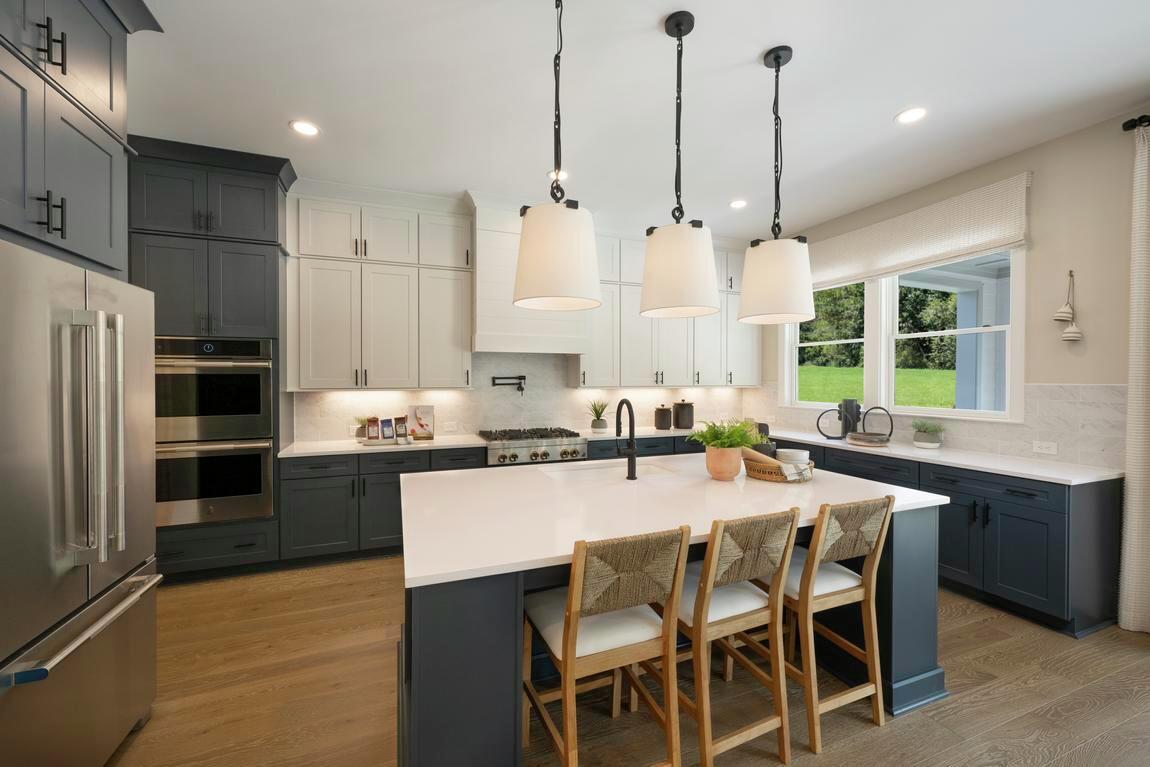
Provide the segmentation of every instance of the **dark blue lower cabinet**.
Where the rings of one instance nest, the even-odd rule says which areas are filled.
[[[669,455],[674,453],[674,438],[669,436],[667,437],[661,437],[638,439],[636,441],[638,456],[644,456]]]
[[[587,448],[587,459],[592,460],[609,459],[619,457],[617,441],[614,439],[603,439],[601,440],[589,440]]]
[[[402,512],[399,474],[377,474],[360,476],[361,494],[359,508],[359,549],[370,549],[397,546],[402,545]]]
[[[279,558],[279,544],[278,523],[274,520],[255,521],[157,529],[156,554],[158,571],[165,574],[186,572],[274,561]]]
[[[706,449],[706,446],[698,442],[689,439],[685,436],[679,436],[674,438],[674,452],[678,454],[703,453]]]
[[[1015,603],[1061,619],[1070,619],[1068,595],[1068,517],[1066,513],[1053,512],[1001,501],[986,501],[983,508],[986,524],[983,542],[985,549],[982,585],[984,591]]]
[[[979,498],[958,493],[948,492],[952,502],[939,507],[939,575],[955,582],[976,588],[982,588],[983,560],[983,524],[981,514],[982,502]]]
[[[325,477],[282,481],[281,488],[280,526],[281,530],[281,559],[355,551],[359,546],[359,478],[355,476]]]

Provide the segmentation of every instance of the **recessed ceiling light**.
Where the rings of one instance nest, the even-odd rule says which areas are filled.
[[[896,121],[901,124],[911,124],[919,121],[925,117],[927,113],[926,109],[921,107],[912,107],[899,112],[895,117]]]
[[[560,169],[558,173],[558,181],[564,181],[568,179],[568,173],[564,170]],[[547,174],[548,178],[552,180],[552,181],[556,180],[556,174],[554,170],[550,170]]]
[[[728,204],[730,208],[737,210],[745,208],[747,205],[747,200],[737,199],[732,201]]]
[[[315,136],[320,132],[318,126],[308,121],[302,120],[294,120],[290,123],[290,127],[298,133],[305,136]]]

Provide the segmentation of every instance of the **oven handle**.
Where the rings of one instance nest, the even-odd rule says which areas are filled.
[[[262,441],[258,442],[236,443],[181,443],[161,445],[157,445],[155,450],[157,454],[166,453],[205,452],[231,452],[248,449],[269,449],[273,446],[271,441]]]
[[[230,360],[205,360],[160,358],[155,360],[155,367],[176,368],[256,368],[269,369],[273,366],[271,360],[252,361]]]

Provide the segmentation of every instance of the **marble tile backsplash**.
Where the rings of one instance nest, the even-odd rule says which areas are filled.
[[[1049,460],[1117,468],[1122,468],[1125,460],[1126,385],[1088,385],[1028,384],[1025,388],[1025,410],[1023,423],[994,423],[946,419],[945,445],[954,448]],[[780,428],[813,431],[817,410],[779,407],[777,385],[769,384],[755,390],[745,390],[743,396],[744,415]],[[894,441],[908,443],[912,441],[911,416],[895,416]],[[1059,447],[1056,455],[1034,453],[1033,444],[1035,440],[1055,443]]]
[[[731,388],[637,389],[580,389],[570,385],[567,356],[554,354],[474,353],[472,363],[472,390],[422,390],[297,392],[292,395],[294,414],[294,440],[299,441],[346,439],[356,416],[376,415],[384,417],[406,414],[409,405],[434,405],[437,434],[464,434],[487,428],[518,428],[553,425],[589,430],[591,417],[585,410],[590,399],[605,399],[611,404],[609,415],[613,422],[614,406],[622,396],[630,399],[635,407],[637,426],[653,426],[655,407],[684,399],[695,403],[695,421],[737,418],[743,414],[743,390]],[[514,387],[492,387],[491,376],[528,376],[522,396]]]

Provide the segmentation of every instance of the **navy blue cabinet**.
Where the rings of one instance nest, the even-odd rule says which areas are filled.
[[[698,442],[689,439],[685,436],[678,436],[674,438],[674,454],[681,454],[702,453],[706,451],[706,446]]]
[[[360,476],[361,493],[359,508],[359,546],[361,550],[402,545],[402,508],[400,490],[400,474],[383,473]]]
[[[983,502],[977,497],[955,492],[948,492],[951,502],[939,508],[939,572],[941,576],[955,582],[981,589],[983,566],[983,526],[981,514]]]
[[[161,528],[157,529],[156,554],[159,572],[168,574],[274,561],[279,558],[279,543],[278,522],[274,520],[179,528]]]
[[[355,476],[287,480],[281,483],[280,503],[281,559],[354,551],[359,548],[359,478]]]
[[[671,436],[664,437],[649,437],[636,439],[637,455],[642,457],[674,454],[683,450],[676,450],[676,438]],[[626,446],[626,437],[617,438],[592,440],[588,441],[587,458],[591,460],[608,459],[620,457],[618,448]]]
[[[1069,619],[1068,589],[1069,567],[1068,563],[1067,514],[995,500],[985,502],[983,510],[986,521],[984,540],[985,552],[982,587],[986,592],[1060,619]]]
[[[917,489],[919,485],[919,464],[915,462],[881,455],[860,453],[855,451],[827,448],[822,462],[823,468],[839,473],[891,484]]]

